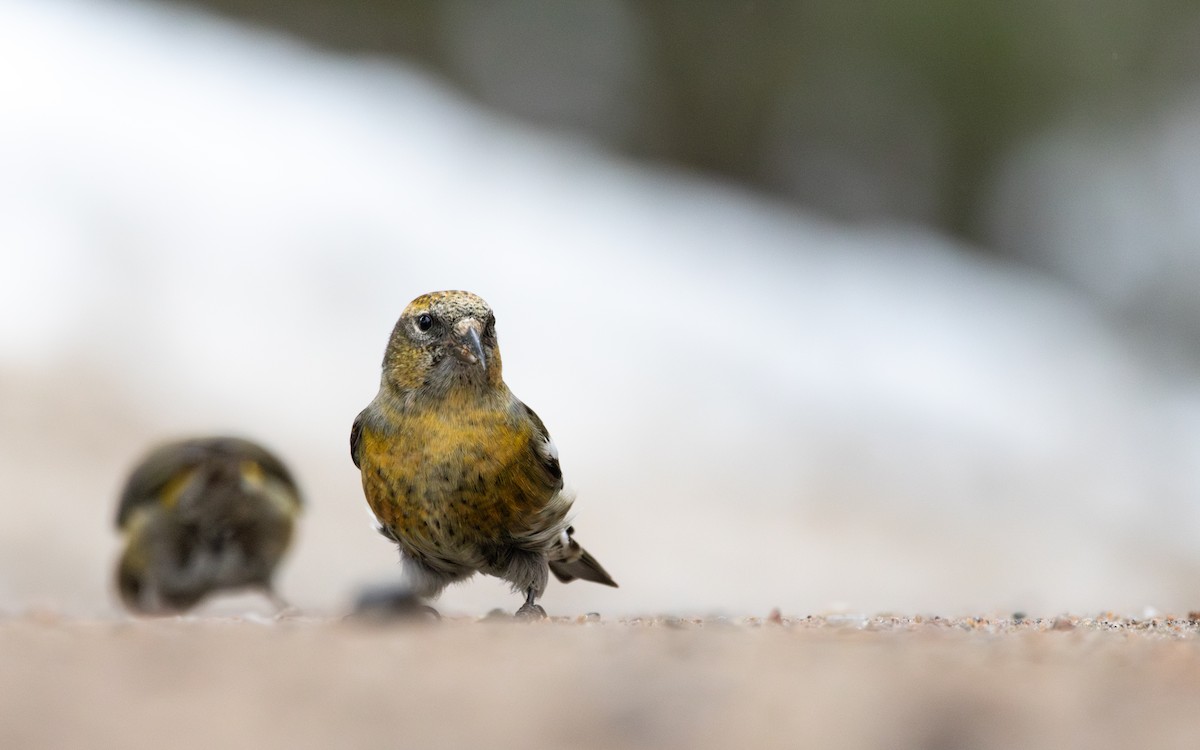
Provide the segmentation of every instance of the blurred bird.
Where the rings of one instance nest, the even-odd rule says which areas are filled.
[[[360,599],[360,609],[424,609],[419,600],[434,597],[447,585],[481,572],[507,581],[526,598],[517,616],[544,617],[546,612],[535,601],[543,594],[550,571],[563,583],[578,578],[612,586],[617,585],[596,560],[575,541],[568,517],[573,498],[565,493],[557,451],[541,418],[511,393],[502,378],[494,315],[484,299],[465,291],[443,291],[420,296],[407,306],[394,328],[384,356],[380,389],[372,402],[356,417],[351,430],[351,455],[360,472],[367,501],[381,525],[380,532],[400,547],[404,582],[401,589]]]
[[[255,443],[229,436],[178,441],[163,445],[147,455],[131,474],[121,496],[116,521],[126,540],[117,568],[116,581],[121,599],[130,610],[145,614],[164,614],[186,610],[211,593],[226,589],[258,588],[282,609],[283,603],[273,590],[272,574],[288,546],[301,505],[300,494],[288,470],[276,456]]]

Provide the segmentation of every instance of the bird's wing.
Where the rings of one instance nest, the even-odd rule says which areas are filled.
[[[302,505],[301,497],[294,478],[281,460],[274,454],[258,444],[244,439],[233,437],[219,437],[203,441],[206,447],[214,453],[227,456],[240,461],[252,461],[260,467],[264,473],[283,483],[294,497],[296,506]]]
[[[541,499],[543,504],[527,521],[527,527],[514,534],[519,546],[541,551],[552,545],[569,523],[569,513],[574,497],[563,489],[563,476],[556,448],[542,420],[524,403],[517,400],[516,404],[528,418],[533,428],[528,448],[534,461],[528,462],[531,480],[541,482],[545,493]]]
[[[557,538],[550,550],[550,569],[558,580],[567,582],[577,578],[615,587],[616,583],[595,558],[578,544],[573,538],[574,529],[566,525],[568,521],[566,517],[572,501],[568,494],[561,492],[563,484],[558,452],[543,422],[531,408],[522,403],[522,406],[535,427],[534,450],[547,474],[555,481],[557,488],[554,499],[545,512],[547,520],[554,518],[554,524],[546,523],[537,537],[541,537],[558,527]]]
[[[350,452],[355,467],[361,469],[361,442],[363,421],[366,411],[365,409],[357,415],[352,425],[350,436]]]
[[[560,466],[558,451],[545,425],[535,412],[526,404],[519,402],[534,426],[533,448],[540,464],[557,490],[563,487],[561,464]]]
[[[126,482],[121,495],[116,518],[116,526],[121,529],[136,509],[156,503],[164,487],[182,472],[198,465],[203,457],[203,448],[194,441],[178,441],[162,445],[155,449],[139,463]]]

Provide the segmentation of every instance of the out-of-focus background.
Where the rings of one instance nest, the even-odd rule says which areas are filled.
[[[408,300],[430,289],[468,288],[496,308],[508,382],[549,424],[577,499],[577,533],[622,586],[552,585],[544,603],[551,612],[621,614],[852,611],[1185,611],[1200,606],[1200,14],[1195,2],[742,2],[262,0],[0,0],[0,612],[43,606],[84,614],[112,613],[113,506],[127,470],[159,439],[226,431],[262,440],[290,462],[309,500],[297,545],[279,579],[281,593],[306,611],[341,612],[359,586],[395,576],[396,552],[374,532],[348,452],[349,423],[374,394],[386,335]],[[478,613],[519,603],[499,583],[479,579],[444,594],[443,611]]]

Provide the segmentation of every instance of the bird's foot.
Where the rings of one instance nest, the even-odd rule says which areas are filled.
[[[351,616],[355,619],[378,620],[440,620],[440,614],[433,608],[423,603],[420,598],[404,587],[375,587],[366,589],[360,593]]]
[[[521,606],[515,614],[515,618],[519,620],[526,620],[528,621],[539,620],[547,618],[547,612],[540,606],[528,600],[526,603]]]

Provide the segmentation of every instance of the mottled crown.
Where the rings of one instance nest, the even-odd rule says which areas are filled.
[[[481,321],[486,321],[492,310],[485,300],[471,292],[455,290],[426,293],[416,298],[408,305],[402,315],[402,320],[426,311],[445,321],[452,322],[467,317],[473,317]]]

